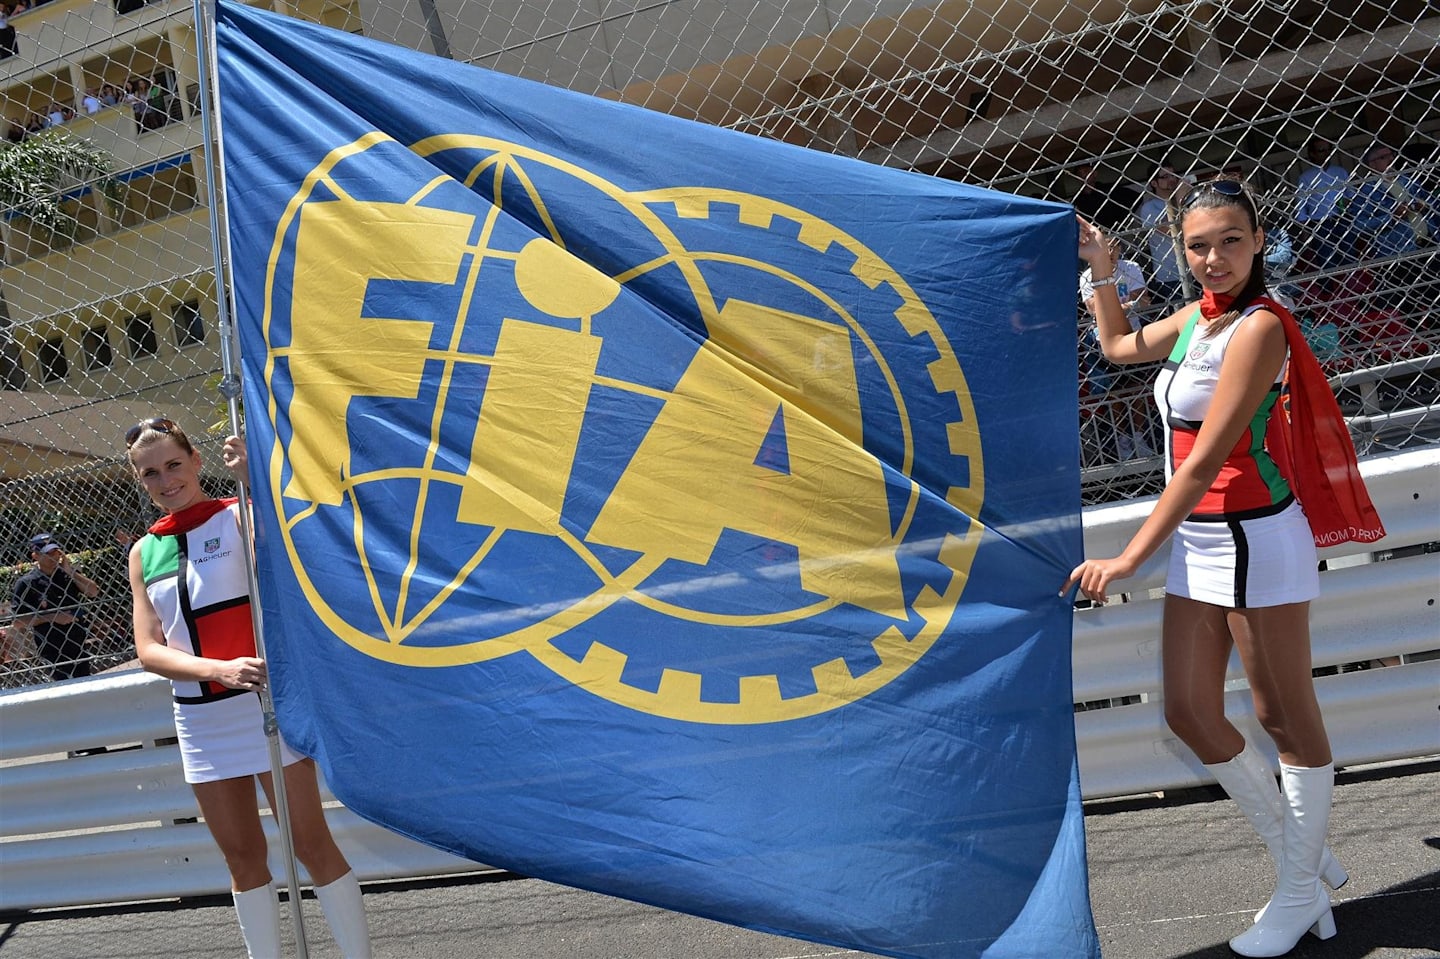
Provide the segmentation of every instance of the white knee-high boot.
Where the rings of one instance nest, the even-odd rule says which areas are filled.
[[[325,886],[316,886],[314,891],[336,942],[344,959],[371,959],[371,947],[360,885],[352,870]]]
[[[1240,809],[1267,847],[1278,873],[1283,857],[1283,832],[1284,804],[1267,761],[1247,739],[1243,750],[1228,762],[1204,765]],[[1348,874],[1327,847],[1322,853],[1320,879],[1335,890],[1348,881]],[[1264,909],[1254,917],[1258,922]]]
[[[1333,765],[1311,768],[1290,766],[1282,763],[1280,767],[1285,799],[1285,814],[1283,822],[1283,854],[1276,889],[1261,918],[1250,930],[1230,941],[1231,949],[1244,957],[1278,957],[1292,950],[1308,930],[1322,940],[1336,935],[1329,897],[1319,882],[1320,863],[1324,849],[1333,789],[1334,773]]]
[[[277,892],[272,883],[242,892],[231,892],[249,959],[281,959],[279,906]]]

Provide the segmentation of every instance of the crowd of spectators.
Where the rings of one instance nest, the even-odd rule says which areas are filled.
[[[164,77],[158,73],[154,78],[136,77],[126,81],[123,86],[107,83],[99,87],[88,87],[78,99],[79,112],[71,103],[53,102],[44,110],[32,111],[24,121],[14,118],[9,119],[5,137],[12,142],[19,142],[29,136],[51,128],[64,126],[80,115],[93,115],[111,107],[124,106],[131,110],[140,130],[157,129],[175,118],[175,99],[164,83]]]
[[[108,83],[99,89],[87,89],[76,105],[56,102],[43,111],[32,111],[28,117],[8,120],[6,138],[16,143],[27,135],[68,122],[80,113],[93,114],[106,107],[125,104],[130,106],[141,129],[154,129],[173,119],[173,99],[165,87],[162,76],[158,74],[152,78],[136,77],[126,82],[123,88]],[[0,0],[0,60],[17,55],[19,39],[11,20],[50,0]],[[124,14],[141,8],[150,0],[116,0],[116,12]]]

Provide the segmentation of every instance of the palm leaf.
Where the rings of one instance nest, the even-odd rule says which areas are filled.
[[[99,191],[114,211],[122,199],[124,186],[112,173],[113,157],[86,138],[61,133],[33,135],[0,151],[0,209],[8,216],[22,216],[60,236],[73,236],[78,221],[64,208],[64,202],[86,187]]]

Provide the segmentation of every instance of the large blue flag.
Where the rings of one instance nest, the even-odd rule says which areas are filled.
[[[363,816],[434,846],[526,874],[760,929],[897,956],[1091,957],[1099,954],[1088,902],[1070,692],[1071,605],[1056,592],[1080,554],[1074,314],[1074,223],[1068,208],[796,148],[456,64],[221,0],[217,25],[227,205],[243,359],[267,647],[282,729],[320,764],[336,795]]]

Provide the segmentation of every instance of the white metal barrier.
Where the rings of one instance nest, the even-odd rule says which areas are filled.
[[[1076,611],[1074,641],[1074,697],[1077,703],[1140,696],[1138,703],[1077,713],[1076,724],[1083,795],[1088,799],[1199,785],[1212,781],[1198,761],[1166,728],[1160,696],[1159,642],[1162,601],[1149,593],[1162,585],[1169,551],[1161,550],[1125,585],[1133,601]],[[1425,553],[1370,563],[1371,549],[1350,544],[1321,551],[1329,568],[1321,574],[1321,596],[1311,607],[1313,665],[1337,665],[1440,650],[1440,553]],[[1440,754],[1440,661],[1421,661],[1393,667],[1321,677],[1316,686],[1337,764],[1347,765]],[[1440,540],[1440,450],[1433,447],[1376,457],[1361,464],[1369,489],[1388,531],[1380,552],[1388,554]],[[1150,512],[1154,498],[1086,510],[1085,521],[1086,556],[1117,555]],[[1227,692],[1227,711],[1259,747],[1270,744],[1254,718],[1247,688]],[[1244,685],[1238,657],[1232,656],[1227,686]]]
[[[173,724],[169,683],[162,678],[138,671],[37,687],[0,696],[0,761],[33,760],[0,768],[0,911],[225,893],[229,888],[228,872],[204,824],[191,821],[199,812],[189,786],[184,782]],[[328,812],[331,828],[361,880],[410,878],[474,872],[488,867],[435,850],[369,823],[341,806]],[[264,822],[272,853],[272,874],[283,878],[274,820],[266,815]],[[66,759],[69,751],[138,743],[140,748]]]
[[[183,821],[199,814],[183,778],[176,746],[157,744],[174,738],[167,682],[138,672],[44,686],[0,696],[0,760],[11,764],[0,768],[0,911],[223,893],[228,887],[227,873],[204,824]],[[1076,613],[1073,683],[1077,702],[1140,695],[1140,703],[1076,713],[1083,794],[1087,799],[1189,786],[1208,781],[1203,769],[1165,728],[1159,700],[1159,601],[1147,597],[1163,576],[1163,557],[1156,557],[1133,582],[1135,601]],[[1325,572],[1312,616],[1316,665],[1359,661],[1440,648],[1440,554],[1432,553],[1373,563],[1340,548],[1324,554],[1335,568]],[[1440,660],[1321,678],[1317,685],[1338,764],[1350,764],[1440,754]],[[1387,551],[1440,540],[1440,448],[1370,459],[1362,465],[1390,534],[1383,544]],[[404,839],[339,808],[331,810],[332,827],[360,877],[365,880],[406,878],[471,872],[486,868]],[[1148,512],[1148,502],[1133,502],[1086,511],[1085,534],[1088,555],[1117,553]],[[1229,693],[1230,712],[1261,742],[1244,689]],[[67,760],[66,751],[136,742],[141,748]],[[273,821],[265,817],[274,848]]]

